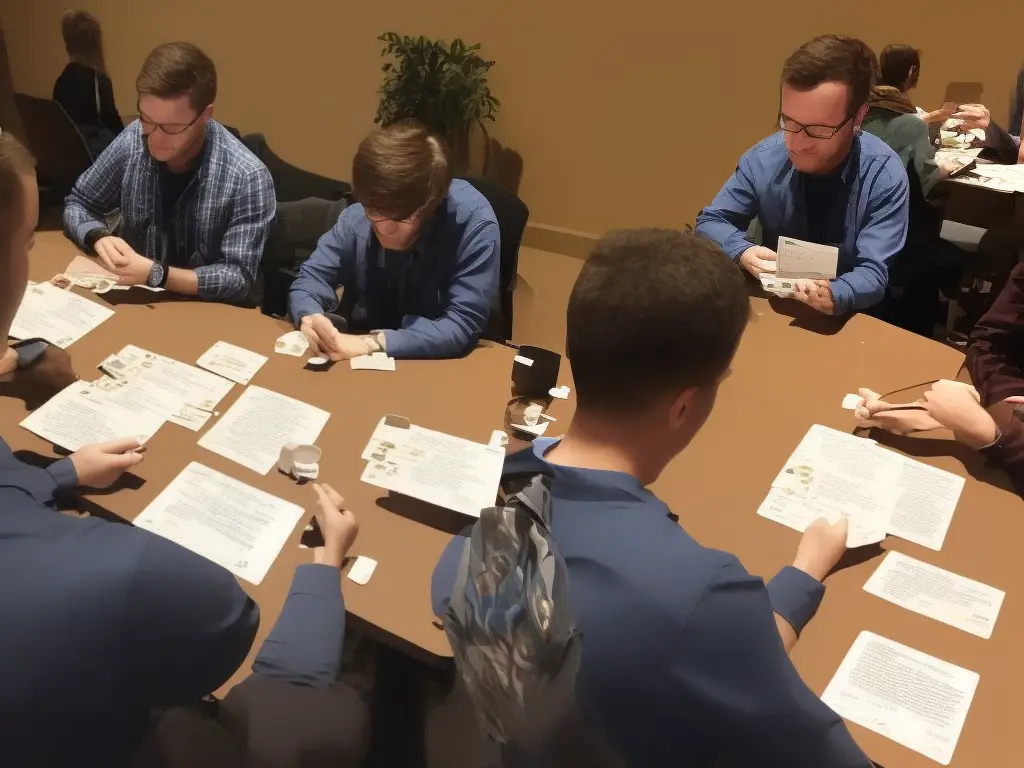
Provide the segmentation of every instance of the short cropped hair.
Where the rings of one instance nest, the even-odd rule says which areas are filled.
[[[8,131],[0,130],[0,216],[5,218],[22,204],[22,192],[21,177],[33,173],[35,168],[35,160],[29,151]]]
[[[849,111],[851,115],[868,101],[871,88],[878,80],[878,65],[873,50],[862,41],[849,37],[828,34],[816,37],[803,45],[790,55],[784,64],[782,72],[782,83],[801,91],[810,90],[826,82],[837,82],[847,85],[850,93]]]
[[[741,269],[712,241],[692,233],[665,229],[639,229],[612,232],[601,238],[577,278],[568,303],[566,345],[580,408],[619,412],[642,408],[650,397],[715,383],[728,369],[750,315],[749,300]]]
[[[159,45],[146,57],[136,81],[136,90],[139,95],[150,95],[160,98],[171,98],[188,95],[191,106],[200,113],[215,101],[217,90],[217,75],[214,63],[203,51],[193,44],[184,41]]]
[[[106,68],[103,54],[102,33],[100,25],[96,17],[87,11],[74,9],[64,12],[61,21],[62,35],[67,53],[72,59],[88,66],[99,72],[105,72]]]
[[[887,45],[879,56],[880,72],[880,84],[898,88],[902,88],[914,69],[914,74],[910,86],[917,86],[920,72],[920,51],[910,46],[901,44]]]
[[[408,219],[419,211],[430,212],[445,198],[452,180],[452,170],[444,142],[416,120],[403,120],[373,131],[361,142],[353,159],[352,178],[354,197],[368,210],[395,220]]]

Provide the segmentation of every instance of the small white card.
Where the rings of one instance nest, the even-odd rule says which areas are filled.
[[[267,361],[267,357],[251,351],[226,342],[217,342],[202,355],[196,363],[199,367],[222,376],[232,381],[245,385],[249,384],[252,378]]]
[[[302,357],[308,349],[309,345],[308,341],[301,331],[296,330],[284,334],[277,339],[275,343],[275,352],[297,357]]]
[[[841,407],[847,410],[855,410],[864,404],[864,398],[856,394],[846,394],[843,400]]]
[[[545,432],[550,422],[545,421],[534,425],[523,424],[525,425],[515,424],[511,425],[513,429],[532,434],[536,436],[542,436]]]
[[[864,586],[865,591],[914,612],[986,639],[990,638],[1005,595],[1003,591],[891,550]]]
[[[549,389],[549,395],[554,398],[561,399],[568,399],[570,388],[565,385]]]
[[[350,363],[352,370],[365,370],[396,371],[396,366],[395,359],[382,352],[376,352],[374,353],[351,358]]]
[[[517,354],[514,358],[514,362],[522,364],[530,367],[533,365],[534,361],[531,359]]]
[[[805,241],[790,237],[779,237],[777,246],[778,266],[776,278],[834,279],[837,273],[839,249],[837,247]]]
[[[362,556],[358,556],[348,572],[347,577],[354,582],[361,585],[367,584],[375,570],[378,562],[373,559]]]

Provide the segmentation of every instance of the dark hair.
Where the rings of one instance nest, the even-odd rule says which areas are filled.
[[[917,86],[920,72],[920,51],[910,46],[901,44],[887,45],[879,56],[880,74],[880,84],[901,89],[911,74],[911,69],[914,69],[913,77],[910,83],[911,87]]]
[[[194,109],[200,113],[215,101],[217,89],[217,75],[214,63],[203,51],[193,44],[184,41],[159,45],[146,57],[136,81],[136,88],[139,95],[150,95],[162,98],[172,98],[187,94]]]
[[[367,209],[397,220],[407,219],[420,210],[430,211],[444,199],[452,180],[452,172],[444,142],[415,120],[403,120],[375,130],[361,141],[353,160],[352,179],[354,196]]]
[[[61,21],[62,36],[64,41],[66,52],[71,59],[102,73],[106,72],[102,41],[102,32],[98,20],[89,12],[81,10],[68,10],[63,15]]]
[[[714,242],[691,233],[664,229],[639,229],[611,232],[600,239],[577,279],[568,302],[566,347],[580,408],[621,411],[643,406],[650,397],[687,387],[711,385],[728,369],[751,312],[742,271]]]
[[[0,130],[0,216],[6,217],[17,207],[21,205],[21,177],[35,171],[35,160],[31,154],[12,134],[5,130]]]
[[[828,34],[816,37],[803,45],[787,58],[782,71],[782,82],[799,90],[809,90],[827,82],[838,82],[847,85],[850,91],[849,112],[853,113],[868,101],[871,88],[878,80],[878,64],[873,51],[863,42],[854,38]]]

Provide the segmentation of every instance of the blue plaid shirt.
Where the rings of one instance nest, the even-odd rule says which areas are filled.
[[[159,260],[165,239],[174,249],[167,254],[167,265],[196,271],[199,295],[205,299],[236,300],[245,298],[254,284],[276,206],[274,187],[269,171],[244,145],[215,120],[207,122],[202,163],[195,178],[189,183],[176,205],[173,220],[164,223],[159,180],[159,164],[150,156],[138,120],[127,127],[78,180],[65,203],[64,226],[66,235],[84,249],[87,233],[106,226],[102,218],[120,208],[121,222],[119,234],[137,253]]]

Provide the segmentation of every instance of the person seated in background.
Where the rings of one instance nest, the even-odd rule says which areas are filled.
[[[786,236],[839,247],[836,280],[798,280],[795,298],[823,313],[841,315],[875,307],[886,298],[889,262],[904,246],[908,223],[908,179],[897,155],[876,136],[860,133],[878,64],[870,47],[857,39],[824,34],[803,45],[786,60],[782,72],[778,132],[745,152],[734,174],[697,219],[697,232],[719,243],[727,254],[755,277],[776,271],[778,237]],[[760,246],[747,239],[748,226],[757,217],[764,235]]]
[[[1006,164],[1015,164],[1024,160],[1020,159],[1021,147],[1020,135],[1013,135],[1005,130],[992,120],[990,110],[981,104],[960,105],[951,117],[960,122],[954,127],[958,132],[965,133],[977,129],[984,131],[985,140],[975,139],[975,146],[981,146],[986,152],[984,156],[999,163]],[[1019,133],[1021,126],[1016,126]]]
[[[1024,357],[1024,264],[1013,269],[1007,283],[987,313],[979,320],[971,334],[966,361],[975,389],[956,382],[938,382],[916,404],[916,410],[894,410],[894,405],[870,390],[860,390],[866,402],[855,412],[861,426],[879,427],[901,435],[945,427],[953,431],[955,439],[979,451],[994,464],[1006,470],[1017,492],[1024,496]]]
[[[265,166],[237,139],[211,117],[218,84],[214,63],[197,47],[188,43],[167,43],[156,48],[146,57],[136,82],[140,118],[122,132],[103,155],[78,179],[65,204],[64,227],[66,235],[118,276],[121,285],[142,285],[206,299],[236,302],[247,301],[255,282],[276,205],[273,183]],[[121,216],[116,237],[105,220],[117,210]]]
[[[61,20],[63,38],[69,62],[55,82],[53,90],[53,100],[60,104],[80,130],[94,159],[123,131],[123,123],[115,104],[111,78],[107,75],[103,51],[101,28],[97,19],[90,13],[80,10],[67,10]]]
[[[921,67],[920,61],[921,51],[910,46],[901,44],[894,44],[885,46],[879,57],[880,73],[878,84],[885,94],[890,88],[900,93],[907,104],[910,104],[909,92],[918,85]],[[912,113],[917,115],[925,124],[941,123],[950,117],[955,110],[957,105],[951,102],[946,102],[939,109],[929,112],[919,107],[911,105]]]
[[[497,297],[500,260],[499,231],[495,213],[484,197],[466,181],[454,180],[444,143],[416,121],[402,121],[374,131],[359,144],[352,166],[353,192],[358,203],[345,209],[333,229],[322,236],[314,253],[303,265],[289,292],[290,315],[317,353],[338,361],[382,350],[394,358],[450,358],[469,354],[486,328],[491,308]],[[341,333],[326,314],[336,310],[348,327]],[[339,304],[338,289],[344,289]]]
[[[569,602],[584,645],[574,690],[591,728],[606,736],[616,754],[632,766],[705,765],[821,767],[871,766],[838,717],[803,682],[787,655],[825,595],[822,581],[846,550],[847,525],[816,520],[802,537],[794,561],[767,584],[747,572],[734,555],[701,546],[648,488],[699,432],[711,412],[749,318],[750,307],[742,273],[713,242],[690,233],[643,228],[604,235],[581,270],[568,302],[566,347],[577,392],[576,412],[563,439],[541,439],[505,460],[504,475],[544,474],[550,479],[552,536],[567,566]],[[466,540],[459,535],[448,545],[432,576],[431,592],[434,615],[445,616]],[[682,518],[700,512],[677,509]]]
[[[337,680],[341,671],[346,613],[341,587],[341,568],[359,532],[355,515],[343,507],[343,499],[328,485],[312,485],[317,497],[316,517],[324,544],[314,549],[314,562],[298,566],[280,616],[252,664],[252,675],[230,690],[211,712],[209,707],[177,707],[161,714],[133,768],[353,768],[360,765],[367,748],[370,714],[359,692]]]
[[[43,468],[24,463],[0,440],[0,610],[5,628],[0,634],[0,726],[5,764],[29,766],[126,766],[145,733],[151,707],[197,700],[224,683],[246,657],[258,626],[259,610],[225,569],[161,537],[133,526],[60,514],[54,507],[59,496],[80,487],[106,488],[142,459],[142,447],[135,438],[85,447]],[[38,192],[31,157],[8,132],[0,134],[0,322],[5,338],[26,286],[28,258],[38,214]]]

